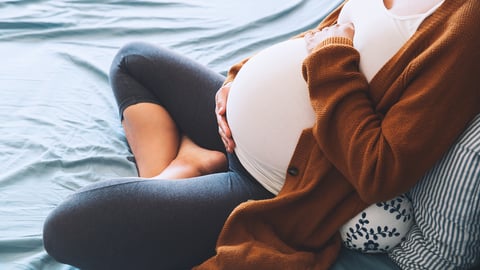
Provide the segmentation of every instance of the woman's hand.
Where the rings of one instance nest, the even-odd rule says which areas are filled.
[[[219,133],[227,151],[232,153],[235,146],[229,125],[228,125],[226,117],[226,107],[228,96],[230,89],[231,83],[227,83],[227,84],[220,88],[217,92],[215,97],[216,105],[215,111],[218,125],[219,129]]]
[[[307,49],[309,54],[313,52],[320,43],[328,38],[333,37],[344,37],[353,40],[354,32],[354,25],[351,23],[344,23],[340,24],[336,24],[328,27],[326,27],[321,30],[311,31],[305,34],[304,39],[306,43]]]

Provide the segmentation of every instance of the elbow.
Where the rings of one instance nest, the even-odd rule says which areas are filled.
[[[424,173],[422,171],[422,167],[410,162],[401,162],[397,159],[391,157],[390,160],[394,160],[396,162],[382,162],[382,160],[377,159],[368,166],[364,166],[362,170],[358,171],[356,179],[353,183],[359,196],[364,202],[372,204],[374,203],[386,201],[409,191],[421,178]],[[355,179],[353,176],[351,179]]]
[[[371,204],[385,201],[390,200],[395,197],[405,193],[410,189],[407,181],[390,178],[391,179],[385,179],[373,181],[361,181],[356,188],[357,192],[362,200],[366,203]]]

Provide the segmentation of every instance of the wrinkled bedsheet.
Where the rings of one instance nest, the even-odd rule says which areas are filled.
[[[108,73],[111,60],[120,46],[132,41],[145,41],[168,47],[194,58],[221,73],[225,73],[228,67],[266,46],[281,41],[316,25],[322,18],[339,4],[342,0],[248,0],[236,1],[214,0],[141,0],[137,1],[115,0],[4,0],[0,2],[0,269],[75,269],[54,261],[43,249],[42,238],[43,221],[50,211],[67,196],[79,188],[104,179],[136,175],[135,165],[126,159],[131,156],[120,123],[115,102],[109,86]]]

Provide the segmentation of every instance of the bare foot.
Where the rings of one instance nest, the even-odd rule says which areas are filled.
[[[197,145],[186,136],[182,136],[179,150],[177,156],[159,175],[153,178],[172,179],[187,178],[219,172],[225,170],[227,166],[227,161],[226,157],[223,153],[218,151],[208,150]]]

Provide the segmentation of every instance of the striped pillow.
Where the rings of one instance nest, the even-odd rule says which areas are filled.
[[[407,236],[406,240],[390,252],[389,256],[403,269],[470,269],[480,263],[480,114],[470,124],[468,128],[448,152],[423,178],[410,192],[416,222]]]

